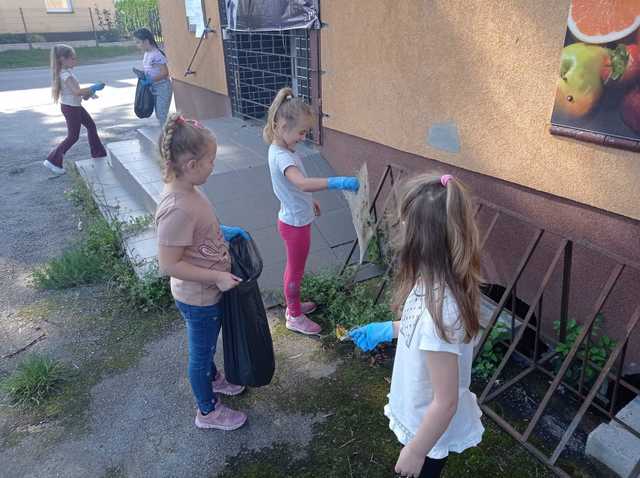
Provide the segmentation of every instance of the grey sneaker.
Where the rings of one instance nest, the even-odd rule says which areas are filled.
[[[219,401],[218,401],[214,410],[206,415],[202,415],[199,409],[198,411],[195,420],[196,427],[202,429],[216,429],[228,431],[236,430],[244,425],[247,419],[247,417],[245,413],[228,408]]]

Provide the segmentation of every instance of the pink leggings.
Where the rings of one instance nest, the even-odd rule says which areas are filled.
[[[311,236],[311,224],[301,227],[291,226],[278,220],[278,229],[281,237],[285,243],[287,260],[284,275],[284,293],[290,316],[297,317],[301,315],[300,296],[300,288],[307,258],[309,253]]]

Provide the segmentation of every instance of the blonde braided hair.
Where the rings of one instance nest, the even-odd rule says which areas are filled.
[[[166,121],[158,141],[159,153],[163,163],[163,179],[167,184],[183,174],[182,167],[188,160],[200,158],[208,145],[216,140],[212,132],[194,120],[184,118],[181,114],[176,112],[169,115]]]

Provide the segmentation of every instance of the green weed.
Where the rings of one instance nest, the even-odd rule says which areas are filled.
[[[612,350],[615,348],[616,341],[603,334],[600,334],[601,329],[604,318],[604,314],[598,314],[592,327],[592,336],[597,338],[591,340],[587,346],[586,339],[580,346],[576,355],[578,362],[573,364],[566,373],[566,379],[575,384],[579,379],[582,368],[582,364],[587,358],[595,367],[587,365],[584,370],[584,377],[587,383],[593,383],[598,375],[600,370],[606,362]],[[573,319],[567,322],[566,338],[557,344],[556,350],[559,354],[561,360],[557,362],[557,369],[568,354],[584,327],[580,325]],[[557,333],[560,329],[560,321],[554,321],[554,329]]]
[[[501,322],[496,322],[487,339],[480,353],[474,363],[473,370],[473,375],[483,380],[488,380],[493,374],[495,370],[504,357],[505,348],[499,344],[506,339],[509,333],[507,326]]]
[[[123,246],[123,237],[138,232],[151,224],[153,218],[149,215],[137,218],[129,223],[124,223],[113,220],[109,221],[102,217],[89,189],[76,177],[76,184],[66,194],[71,201],[85,212],[87,218],[82,239],[68,249],[59,257],[51,260],[33,272],[33,282],[36,287],[43,289],[63,289],[106,281],[111,286],[110,290],[117,292],[127,306],[145,311],[164,308],[172,302],[167,278],[158,276],[156,264],[142,279],[138,277],[128,259]]]
[[[331,271],[325,271],[317,274],[306,275],[303,279],[301,290],[301,296],[306,300],[312,300],[324,306],[321,313],[323,319],[335,330],[335,325],[340,325],[346,328],[362,325],[372,322],[394,320],[385,295],[379,302],[375,304],[375,297],[379,281],[375,280],[359,283],[353,283],[348,273],[341,276]]]
[[[21,406],[39,406],[58,392],[66,380],[66,372],[64,366],[59,362],[47,357],[32,354],[19,364],[15,372],[0,383],[0,388],[6,393],[13,404]]]

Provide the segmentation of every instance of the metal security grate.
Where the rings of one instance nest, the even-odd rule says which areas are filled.
[[[312,101],[312,80],[310,31],[305,28],[285,31],[251,32],[224,30],[223,43],[227,75],[227,80],[233,115],[245,118],[264,122],[269,107],[278,90],[286,86],[291,86],[296,95],[304,97],[311,105]],[[224,1],[219,2],[221,19],[226,19]]]

